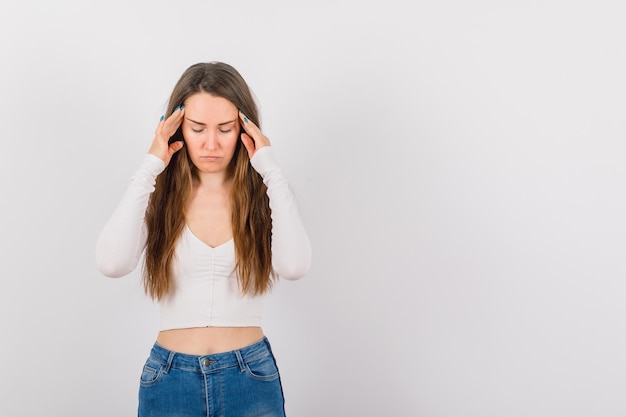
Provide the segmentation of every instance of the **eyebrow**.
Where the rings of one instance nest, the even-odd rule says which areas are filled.
[[[207,124],[193,120],[187,117],[186,118],[187,120],[191,122],[196,124],[205,126]],[[234,120],[223,122],[218,124],[218,126],[221,126],[226,125],[232,123],[236,121],[236,119],[232,119]]]

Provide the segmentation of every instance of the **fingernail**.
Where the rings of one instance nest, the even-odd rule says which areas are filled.
[[[184,105],[180,105],[179,108],[179,110],[183,110],[184,109]]]
[[[164,115],[163,115],[160,117],[160,121],[163,121],[164,119]]]
[[[243,115],[244,114],[242,110],[240,108],[239,113]]]
[[[244,116],[244,122],[247,123],[248,123],[248,118]]]

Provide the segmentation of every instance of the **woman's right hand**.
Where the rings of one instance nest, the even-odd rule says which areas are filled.
[[[171,138],[180,126],[182,122],[184,114],[184,106],[182,105],[175,109],[173,113],[166,119],[162,118],[157,127],[153,141],[148,153],[150,153],[162,159],[166,167],[167,167],[173,155],[184,146],[184,142],[180,141],[176,141],[168,144],[169,139]]]

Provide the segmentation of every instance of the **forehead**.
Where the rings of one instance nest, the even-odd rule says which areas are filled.
[[[193,120],[206,124],[217,124],[236,119],[238,110],[234,104],[225,98],[214,96],[205,92],[201,92],[192,95],[187,98],[184,103],[185,109],[185,116]]]

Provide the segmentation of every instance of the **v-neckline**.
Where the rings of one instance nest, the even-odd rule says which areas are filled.
[[[233,242],[234,238],[232,237],[226,241],[218,245],[214,246],[209,245],[197,236],[185,222],[185,227],[188,233],[197,241],[202,245],[207,248],[211,250],[216,250],[228,245],[232,242]]]

